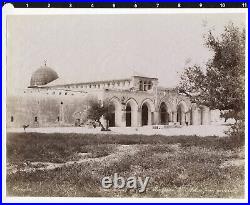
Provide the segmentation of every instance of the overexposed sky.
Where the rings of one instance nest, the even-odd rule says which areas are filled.
[[[128,77],[136,73],[151,77],[158,77],[160,86],[174,87],[178,84],[179,76],[178,72],[182,72],[187,61],[190,64],[204,64],[211,57],[211,53],[204,45],[204,40],[202,36],[207,33],[208,29],[214,29],[214,33],[218,34],[222,32],[225,25],[230,21],[242,28],[245,24],[245,14],[127,14],[109,15],[107,14],[88,15],[26,16],[7,16],[7,86],[14,90],[18,88],[24,88],[29,85],[31,76],[34,71],[44,64],[44,59],[47,59],[47,65],[55,70],[61,78],[68,82],[89,81]]]

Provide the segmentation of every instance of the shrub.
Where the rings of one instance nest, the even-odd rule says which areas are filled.
[[[231,143],[235,146],[233,147],[239,147],[243,145],[244,145],[245,139],[245,124],[244,120],[240,120],[236,122],[232,125],[227,133],[229,135]]]

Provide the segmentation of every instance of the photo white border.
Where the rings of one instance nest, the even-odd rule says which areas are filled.
[[[192,9],[182,8],[177,9],[173,8],[167,9],[169,8],[131,8],[127,9],[115,8],[41,8],[15,8],[9,3],[2,6],[2,163],[2,203],[81,203],[153,203],[248,203],[248,8],[196,8]],[[197,14],[212,13],[242,13],[246,14],[246,42],[245,57],[246,55],[245,70],[245,112],[246,116],[245,127],[245,190],[245,199],[231,199],[209,198],[127,198],[87,197],[7,197],[6,194],[6,120],[6,70],[7,66],[6,53],[7,46],[6,35],[7,30],[6,17],[9,15],[81,15],[112,14],[167,14],[189,14],[193,13]]]

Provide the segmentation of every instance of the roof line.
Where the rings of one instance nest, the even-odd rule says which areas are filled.
[[[126,78],[122,79],[109,80],[95,81],[84,82],[76,83],[68,83],[55,85],[51,85],[45,84],[47,85],[43,85],[40,87],[51,87],[62,86],[77,85],[92,84],[102,83],[111,82],[127,81],[129,81],[132,79],[130,78]],[[52,80],[51,84],[53,82]]]

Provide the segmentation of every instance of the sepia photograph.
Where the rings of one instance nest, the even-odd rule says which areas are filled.
[[[247,135],[245,125],[247,114],[247,81],[246,77],[247,63],[247,13],[239,9],[234,12],[224,12],[212,9],[184,12],[173,12],[163,9],[159,12],[127,12],[105,13],[85,12],[73,14],[6,15],[6,46],[4,55],[6,72],[4,87],[6,91],[5,105],[5,135],[3,136],[5,149],[4,155],[5,159],[4,167],[6,180],[6,197],[54,197],[119,198],[188,199],[245,199],[247,195],[246,185],[247,155]]]

